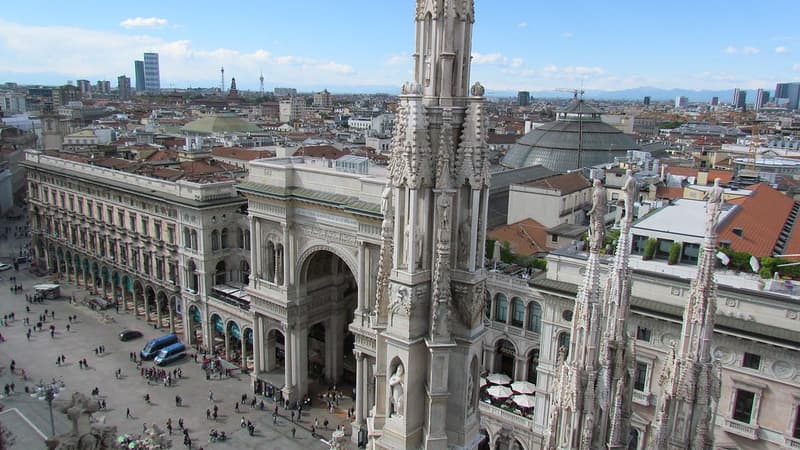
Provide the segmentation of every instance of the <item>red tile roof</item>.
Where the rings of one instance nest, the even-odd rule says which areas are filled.
[[[214,157],[223,158],[235,159],[243,161],[251,161],[257,159],[273,157],[276,155],[273,152],[265,150],[256,150],[237,147],[214,147],[211,152]]]
[[[502,242],[509,242],[511,251],[516,254],[526,256],[549,251],[550,250],[547,246],[547,228],[532,218],[529,218],[518,222],[493,229],[487,233],[488,238]]]
[[[732,249],[736,251],[746,252],[758,257],[771,256],[775,245],[794,204],[794,200],[764,183],[760,183],[746,188],[754,191],[753,195],[741,199],[733,203],[738,204],[737,209],[732,218],[724,223],[719,234],[720,241],[729,241]],[[789,243],[800,247],[800,236],[796,239],[792,239]],[[734,229],[741,229],[742,235],[741,237],[734,233]]]
[[[559,191],[561,195],[565,195],[585,189],[591,188],[592,184],[579,172],[570,172],[572,173],[561,174],[537,180],[526,184],[526,186]]]
[[[294,154],[297,156],[305,156],[330,159],[337,159],[342,156],[350,154],[350,150],[340,150],[330,145],[319,145],[317,146],[310,146],[302,147]]]

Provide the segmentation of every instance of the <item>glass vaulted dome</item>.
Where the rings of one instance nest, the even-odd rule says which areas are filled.
[[[507,153],[502,162],[505,167],[518,168],[540,164],[549,169],[561,173],[584,167],[588,167],[614,161],[615,157],[626,157],[628,151],[640,148],[632,138],[614,127],[601,121],[601,111],[585,103],[583,99],[575,99],[558,112],[556,121],[543,124],[518,140]]]

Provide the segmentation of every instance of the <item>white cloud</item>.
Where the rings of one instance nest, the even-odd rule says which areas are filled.
[[[565,32],[561,34],[561,37],[567,39],[571,38],[575,35],[571,32]]]
[[[775,48],[774,52],[780,54],[787,53],[789,49],[784,46],[779,46]]]
[[[163,18],[151,17],[147,18],[139,17],[124,19],[119,25],[127,29],[138,28],[162,28],[168,24],[168,20]]]
[[[727,54],[734,54],[738,52],[738,50],[736,47],[732,46],[728,46],[722,51]]]
[[[793,70],[798,71],[800,71],[800,63],[798,64],[794,64],[793,66]]]
[[[510,65],[511,67],[515,68],[520,67],[522,66],[524,61],[522,58],[516,57],[514,58],[512,58]]]
[[[524,22],[520,22],[517,26],[520,28],[526,28],[528,25],[528,23],[523,21]]]
[[[506,58],[500,53],[494,53],[484,54],[473,52],[472,55],[472,63],[477,65],[488,64],[503,64],[506,62]]]
[[[379,84],[374,80],[369,80],[358,74],[352,66],[344,62],[301,55],[275,55],[263,48],[248,52],[226,48],[208,49],[198,48],[189,40],[168,41],[158,37],[143,35],[133,35],[61,26],[29,26],[0,19],[0,72],[25,74],[54,73],[64,76],[64,80],[80,78],[95,79],[113,79],[122,74],[132,75],[134,59],[141,59],[143,52],[157,52],[160,56],[162,86],[184,87],[188,84],[217,79],[220,65],[224,65],[227,76],[236,77],[242,87],[255,86],[260,72],[272,83],[318,84],[323,83],[352,85],[363,84]]]
[[[397,55],[393,55],[388,58],[384,61],[384,65],[391,66],[396,66],[409,64],[411,60],[408,54],[398,54]]]
[[[761,51],[757,48],[749,46],[748,46],[742,48],[742,53],[746,55],[752,55],[757,54]]]

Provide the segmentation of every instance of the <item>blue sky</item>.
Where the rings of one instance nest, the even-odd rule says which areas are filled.
[[[148,50],[161,54],[162,87],[218,86],[220,65],[225,65],[227,84],[233,75],[241,89],[258,89],[258,75],[263,71],[266,89],[279,85],[313,89],[329,86],[338,91],[398,86],[411,77],[414,2],[410,0],[299,0],[292,2],[271,0],[227,2],[163,0],[120,3],[92,1],[71,2],[31,0],[4,4],[0,12],[0,80],[27,83],[60,83],[81,78],[115,80],[121,73],[133,77],[133,60]],[[772,88],[777,81],[800,81],[800,1],[764,1],[756,3],[687,1],[655,2],[629,1],[562,2],[521,0],[476,0],[472,78],[495,90],[538,90],[567,87],[614,90],[644,86],[699,89]]]

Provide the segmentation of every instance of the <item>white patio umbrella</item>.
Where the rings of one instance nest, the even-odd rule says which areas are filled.
[[[488,376],[487,379],[490,383],[495,384],[503,385],[511,383],[511,378],[503,373],[493,373]]]
[[[482,388],[488,384],[488,382],[486,378],[482,377],[480,377],[480,388]]]
[[[491,387],[487,389],[487,393],[492,397],[497,398],[507,398],[512,396],[513,392],[509,387],[496,385]]]
[[[534,384],[527,381],[516,381],[511,384],[512,390],[518,393],[523,394],[531,394],[535,392],[536,387]]]
[[[522,394],[523,395],[514,395],[511,400],[517,405],[523,408],[531,408],[535,406],[535,398],[534,396]]]

